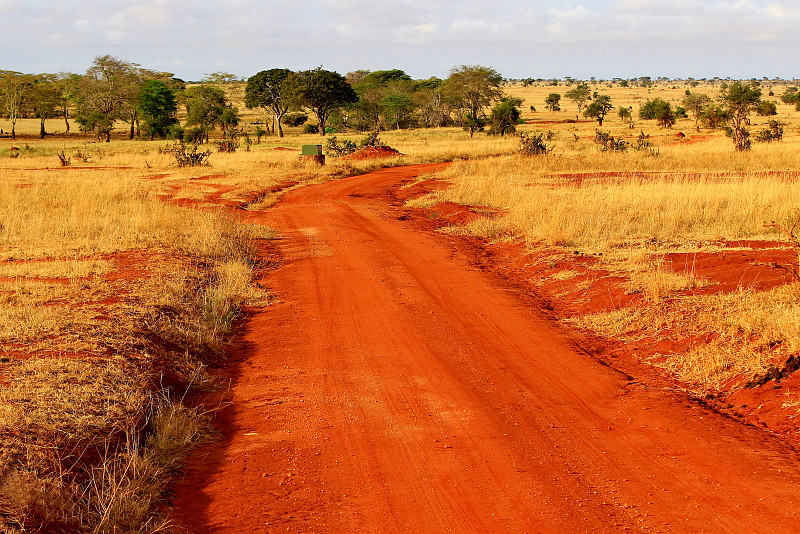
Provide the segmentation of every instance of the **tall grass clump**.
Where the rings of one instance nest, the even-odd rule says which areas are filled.
[[[5,357],[0,364],[0,528],[9,532],[160,532],[167,526],[161,514],[166,486],[189,448],[209,434],[207,416],[180,404],[185,390],[212,388],[214,381],[207,368],[212,359],[222,358],[243,302],[265,303],[265,294],[252,283],[256,259],[254,240],[270,237],[269,230],[242,223],[219,211],[180,208],[160,200],[160,182],[144,180],[136,169],[83,169],[74,167],[57,172],[42,168],[0,172],[0,243],[0,347]]]
[[[546,156],[541,163],[523,161],[513,158],[501,158],[489,162],[477,161],[455,164],[438,176],[452,182],[451,188],[431,194],[427,202],[452,201],[473,205],[485,205],[507,210],[508,215],[502,220],[511,232],[533,242],[595,250],[632,243],[655,240],[665,242],[752,238],[765,236],[764,221],[785,220],[800,202],[800,193],[792,173],[762,174],[731,173],[725,175],[690,172],[674,173],[656,172],[610,178],[601,176],[576,179],[546,174]]]

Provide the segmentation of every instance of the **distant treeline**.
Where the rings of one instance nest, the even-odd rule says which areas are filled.
[[[224,132],[238,126],[240,113],[223,86],[245,82],[227,73],[210,74],[200,84],[189,84],[170,73],[152,70],[107,55],[97,57],[86,73],[30,74],[0,70],[0,113],[11,122],[11,136],[15,138],[17,119],[38,117],[41,121],[40,136],[44,138],[46,119],[63,118],[66,131],[70,130],[70,119],[74,119],[82,131],[91,133],[108,142],[116,121],[129,122],[129,137],[207,139],[210,130],[219,126]],[[493,68],[481,66],[460,66],[452,69],[446,79],[414,80],[402,70],[357,71],[344,75],[321,68],[296,72],[285,69],[263,70],[246,81],[244,100],[247,107],[262,109],[280,136],[284,124],[303,125],[308,111],[314,114],[317,124],[306,124],[308,131],[365,130],[462,125],[468,116],[483,117],[485,108],[502,98],[502,76]],[[182,126],[177,119],[178,106],[185,107],[186,119]]]
[[[703,83],[719,84],[724,91],[731,83],[753,88],[791,83],[786,80],[752,79],[743,84],[722,78],[674,80],[644,76],[635,79],[579,80],[572,78],[506,80],[494,68],[478,65],[464,65],[452,68],[446,78],[413,79],[402,70],[355,71],[344,75],[321,68],[299,71],[277,68],[260,71],[246,80],[224,72],[209,74],[200,83],[187,83],[170,73],[152,70],[107,55],[96,57],[87,73],[29,74],[0,70],[0,113],[11,122],[11,137],[16,137],[16,123],[19,118],[40,118],[40,137],[44,138],[46,119],[63,118],[66,131],[70,130],[70,117],[77,122],[81,131],[93,133],[98,139],[109,141],[116,122],[129,123],[129,138],[179,138],[195,142],[207,140],[211,129],[220,128],[224,134],[238,128],[241,114],[225,87],[244,88],[243,100],[246,107],[263,111],[265,120],[258,122],[256,134],[273,133],[283,136],[283,125],[302,126],[306,132],[367,131],[419,127],[460,126],[472,132],[490,125],[490,133],[503,134],[514,131],[513,126],[519,119],[518,107],[522,100],[505,96],[502,89],[504,83],[574,87],[564,95],[576,102],[579,113],[587,101],[585,116],[597,118],[601,126],[603,118],[613,107],[608,96],[590,92],[588,84],[649,87],[657,83],[686,83],[693,88]],[[698,122],[705,111],[707,122],[728,121],[705,95],[698,95],[699,103],[689,99],[676,115],[659,103],[640,118],[659,120],[665,127],[690,109]],[[552,93],[544,103],[552,111],[559,110],[560,93]],[[788,103],[797,103],[797,94],[790,89],[782,98]],[[185,123],[178,122],[179,105],[185,109]],[[632,110],[620,108],[620,118],[630,117]],[[316,123],[307,123],[309,111],[316,119]]]

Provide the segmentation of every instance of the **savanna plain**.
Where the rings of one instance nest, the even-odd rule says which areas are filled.
[[[400,153],[382,158],[327,157],[325,166],[299,156],[301,147],[328,141],[297,126],[286,126],[286,137],[266,135],[231,152],[218,152],[215,142],[198,148],[212,150],[206,165],[178,167],[172,141],[127,140],[120,132],[107,144],[82,133],[63,133],[63,119],[46,120],[47,137],[39,140],[39,119],[19,119],[15,139],[0,137],[0,521],[7,532],[169,532],[172,486],[188,455],[222,438],[214,423],[216,413],[230,406],[221,372],[244,319],[255,313],[267,313],[279,295],[270,290],[270,274],[281,262],[278,233],[253,216],[274,209],[286,194],[386,168],[416,164],[447,163],[395,187],[390,196],[405,223],[459,245],[476,269],[490,273],[529,300],[593,359],[702,407],[697,416],[722,415],[794,448],[800,436],[800,277],[798,271],[800,204],[800,111],[776,98],[777,116],[750,116],[752,134],[782,120],[783,138],[738,152],[723,130],[699,125],[689,115],[667,128],[634,114],[642,103],[658,97],[678,107],[688,90],[716,96],[721,86],[662,81],[646,87],[593,83],[591,89],[610,95],[614,105],[633,108],[632,118],[609,113],[601,126],[568,101],[556,112],[544,107],[549,94],[569,87],[505,82],[504,94],[523,99],[517,133],[542,136],[545,154],[523,153],[519,135],[489,135],[448,127],[380,131],[380,140]],[[627,143],[628,150],[601,150],[597,129]],[[251,133],[260,115],[239,103],[243,130]],[[344,131],[336,139],[358,142],[365,133]],[[235,83],[223,86],[237,104]],[[762,87],[780,96],[786,86]]]

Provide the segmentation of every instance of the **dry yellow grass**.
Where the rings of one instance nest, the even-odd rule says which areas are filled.
[[[787,123],[783,142],[767,144],[756,143],[749,153],[737,153],[721,131],[701,130],[702,137],[690,142],[676,140],[675,133],[683,130],[689,139],[696,134],[694,119],[683,119],[672,129],[660,129],[654,122],[637,120],[638,104],[658,96],[679,105],[687,87],[658,85],[651,89],[608,87],[598,84],[596,91],[611,95],[614,105],[633,106],[634,128],[611,113],[601,128],[631,142],[643,130],[656,152],[629,150],[623,153],[602,153],[593,140],[597,122],[563,122],[575,118],[576,106],[562,98],[562,113],[545,111],[544,98],[551,92],[565,93],[568,87],[508,86],[505,91],[525,99],[522,116],[529,121],[518,129],[531,133],[551,131],[550,154],[538,157],[504,155],[489,159],[457,162],[437,175],[452,185],[409,204],[427,207],[446,200],[504,210],[501,217],[471,222],[463,228],[446,231],[482,236],[492,240],[514,236],[534,247],[545,246],[603,254],[599,268],[628,277],[630,291],[643,293],[647,298],[630,308],[574,319],[573,323],[607,336],[634,339],[721,333],[718,341],[669,358],[661,365],[695,387],[716,387],[730,377],[757,374],[800,343],[796,322],[798,296],[793,286],[764,293],[745,293],[729,296],[674,298],[675,293],[706,285],[691,272],[675,273],[664,269],[659,258],[664,252],[714,250],[720,240],[755,239],[783,239],[774,229],[763,227],[771,220],[782,222],[795,218],[800,200],[800,112],[779,102],[777,119]],[[756,133],[771,117],[752,116],[751,130]],[[714,96],[720,87],[701,86],[691,90]],[[574,273],[568,271],[554,279],[570,279]],[[776,96],[785,88],[774,87]],[[736,317],[747,318],[747,326]]]
[[[174,459],[165,467],[154,441],[166,448],[168,441],[185,454],[182,442],[199,440],[198,417],[184,417],[183,433],[154,426],[149,413],[158,407],[152,392],[161,363],[186,386],[206,387],[211,383],[204,361],[208,354],[221,354],[240,305],[245,300],[264,303],[265,295],[252,285],[252,239],[270,236],[268,231],[244,225],[219,213],[178,208],[158,200],[163,183],[146,179],[154,172],[179,173],[152,145],[137,143],[105,146],[100,169],[61,168],[47,141],[17,157],[0,161],[0,234],[3,244],[0,253],[0,379],[5,384],[0,395],[0,520],[7,530],[44,523],[95,531],[154,531],[158,497],[175,465]],[[143,433],[144,447],[130,437],[136,433]],[[174,402],[161,411],[182,411]],[[139,489],[118,492],[121,487]]]

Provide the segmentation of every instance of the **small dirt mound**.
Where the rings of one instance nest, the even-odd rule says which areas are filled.
[[[395,149],[388,146],[375,147],[371,146],[367,146],[347,156],[342,159],[359,160],[383,158],[404,155]]]

